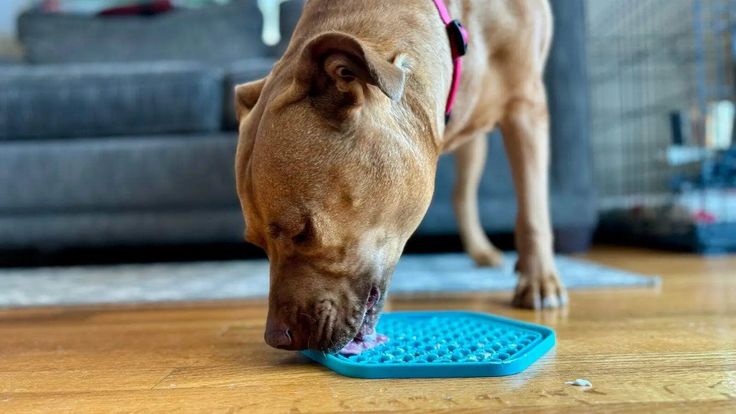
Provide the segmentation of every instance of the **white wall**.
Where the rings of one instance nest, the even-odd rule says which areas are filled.
[[[15,22],[18,14],[31,3],[31,0],[0,0],[0,38],[7,38],[15,36]]]

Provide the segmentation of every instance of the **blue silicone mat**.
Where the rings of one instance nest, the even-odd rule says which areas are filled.
[[[389,342],[357,355],[350,356],[327,354],[311,351],[303,351],[304,355],[340,374],[351,377],[375,379],[382,378],[428,378],[483,377],[512,375],[523,371],[547,352],[555,345],[555,334],[552,329],[542,326],[481,313],[458,311],[428,311],[424,312],[402,312],[386,313],[380,318],[376,331],[389,337]]]

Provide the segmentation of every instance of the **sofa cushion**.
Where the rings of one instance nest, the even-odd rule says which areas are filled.
[[[89,212],[226,208],[238,209],[239,205],[235,189],[234,160],[237,141],[236,133],[226,133],[147,136],[62,140],[24,141],[0,142],[0,215],[36,215]]]
[[[95,64],[0,67],[0,140],[97,136],[213,131],[219,129],[222,111],[222,75],[219,71],[187,63],[161,62],[144,64]]]
[[[123,62],[159,60],[187,60],[221,64],[251,57],[279,56],[289,41],[291,32],[301,12],[302,0],[292,0],[282,3],[280,16],[282,40],[277,46],[266,46],[261,39],[263,24],[263,18],[255,0],[236,0],[229,4],[192,9],[180,9],[153,16],[112,16],[104,17],[69,14],[45,13],[34,9],[22,14],[18,21],[19,38],[24,48],[27,60],[33,63]]]
[[[96,248],[112,246],[173,245],[181,245],[193,243],[239,243],[247,250],[243,237],[243,218],[239,206],[220,208],[163,209],[99,211],[87,210],[48,214],[0,215],[0,252],[4,249],[34,248],[48,251],[68,247],[91,247]]]
[[[113,62],[149,61],[154,60],[187,60],[211,62],[226,62],[241,58],[267,55],[268,49],[260,39],[262,22],[256,1],[239,1],[228,5],[189,10],[178,10],[154,16],[112,16],[106,17],[69,14],[48,13],[32,10],[21,15],[18,21],[18,34],[28,60],[33,63]]]
[[[238,126],[234,105],[234,90],[237,85],[248,82],[260,79],[268,75],[275,61],[268,58],[262,58],[258,59],[248,59],[239,61],[232,64],[226,68],[224,78],[223,127],[227,130],[235,130]]]

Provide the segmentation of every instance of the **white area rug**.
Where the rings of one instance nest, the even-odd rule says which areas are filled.
[[[207,300],[253,298],[268,296],[268,265],[266,261],[224,261],[217,262],[179,263],[20,269],[0,269],[0,307],[21,307],[50,305]],[[505,267],[493,269],[476,267],[470,258],[463,254],[442,254],[438,255],[405,255],[397,267],[391,287],[391,294],[412,293],[468,292],[510,290],[515,286],[516,278],[513,272],[515,254],[506,254]],[[635,274],[576,259],[557,257],[558,269],[568,289],[588,288],[639,287],[657,286],[660,282],[658,277]]]

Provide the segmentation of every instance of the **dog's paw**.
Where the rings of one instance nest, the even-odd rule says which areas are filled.
[[[513,306],[526,309],[547,309],[560,308],[566,306],[568,302],[568,298],[566,290],[561,282],[553,265],[543,265],[539,264],[527,267],[517,262],[517,273],[519,278],[512,302]]]
[[[488,245],[474,249],[469,249],[468,253],[478,267],[498,267],[502,265],[504,261],[503,253],[492,245]]]

